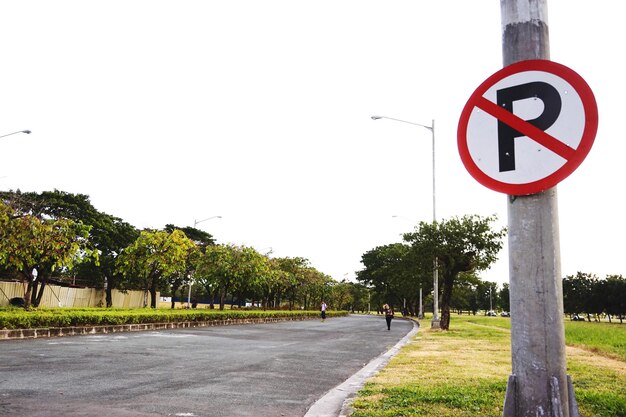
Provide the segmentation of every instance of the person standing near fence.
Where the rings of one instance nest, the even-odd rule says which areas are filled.
[[[394,316],[394,312],[393,308],[389,305],[384,303],[383,307],[383,311],[385,315],[386,325],[387,323],[388,332],[390,329],[391,323]]]

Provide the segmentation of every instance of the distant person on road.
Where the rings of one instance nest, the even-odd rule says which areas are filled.
[[[388,331],[390,330],[391,322],[394,316],[394,311],[392,307],[387,304],[383,304],[383,311],[385,315],[386,324],[387,324]]]
[[[322,321],[324,321],[326,317],[326,311],[327,307],[326,303],[322,300],[320,308],[321,312],[321,317]]]

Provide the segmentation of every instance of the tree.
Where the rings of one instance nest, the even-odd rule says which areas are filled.
[[[139,284],[146,290],[150,292],[151,298],[150,307],[156,308],[156,291],[163,286],[166,278],[176,274],[182,273],[186,270],[189,253],[195,248],[195,244],[180,230],[174,230],[173,232],[144,230],[133,244],[124,249],[118,257],[116,262],[118,271],[130,279],[137,279]]]
[[[565,276],[562,283],[563,291],[564,312],[571,315],[584,312],[588,312],[589,302],[592,292],[593,283],[598,279],[591,274],[583,273],[579,271],[576,275]]]
[[[192,227],[187,226],[185,227],[179,227],[172,224],[167,224],[164,229],[166,231],[170,233],[176,230],[180,230],[201,249],[206,248],[204,247],[215,245],[216,243],[214,238],[211,234],[199,229]]]
[[[354,300],[352,296],[352,283],[345,280],[341,280],[343,281],[336,283],[331,287],[331,291],[330,304],[334,309],[339,310],[351,310]]]
[[[476,215],[467,215],[460,218],[456,217],[451,219],[431,223],[421,222],[416,228],[415,232],[404,234],[404,240],[410,244],[414,260],[419,263],[423,272],[431,268],[436,258],[441,282],[441,316],[440,327],[445,330],[449,329],[450,315],[450,304],[456,279],[461,272],[468,272],[485,270],[497,260],[497,255],[503,245],[502,240],[506,232],[504,228],[499,231],[493,231],[490,226],[496,220],[495,216],[483,217]]]
[[[246,299],[246,295],[255,298],[258,296],[257,291],[264,281],[270,278],[271,274],[271,265],[268,259],[265,255],[261,254],[251,247],[240,247],[240,251],[236,252],[235,284],[232,291],[239,301]]]
[[[196,249],[190,252],[187,261],[187,267],[185,271],[179,271],[167,278],[168,283],[171,289],[172,300],[170,308],[175,309],[175,300],[176,292],[181,289],[186,285],[191,285],[198,260],[201,254],[205,251],[206,247],[215,245],[215,241],[212,235],[204,231],[191,227],[178,227],[171,224],[167,224],[164,230],[170,233],[176,230],[181,230],[191,240],[196,244]]]
[[[330,276],[319,271],[312,266],[308,266],[302,270],[298,291],[298,296],[303,307],[308,310],[318,308],[322,300],[329,301],[324,299],[328,298],[329,288],[332,293],[332,286],[336,281]],[[333,306],[332,302],[327,302],[332,309]]]
[[[498,305],[497,287],[497,283],[493,282],[479,281],[475,287],[475,290],[479,309],[486,311],[494,310],[494,306]]]
[[[232,245],[214,245],[206,248],[205,252],[199,257],[196,269],[196,277],[203,287],[213,296],[216,290],[219,291],[220,301],[220,310],[224,309],[226,295],[236,293],[241,295],[250,289],[262,286],[261,281],[271,275],[271,268],[268,259],[252,248]]]
[[[88,257],[93,257],[97,259],[97,252],[89,246],[88,238],[90,227],[67,219],[41,219],[32,215],[18,213],[0,201],[0,264],[18,272],[27,286],[24,299],[25,303],[25,309],[30,309],[36,281],[42,283],[41,293],[47,278],[53,271],[65,268],[70,268],[75,264]],[[35,268],[40,273],[36,276],[32,273]],[[41,299],[41,295],[35,299],[36,303]]]
[[[458,310],[460,314],[464,309],[474,314],[478,311],[482,299],[480,295],[482,291],[480,287],[484,285],[474,273],[463,272],[459,274],[450,304],[452,309]]]
[[[510,294],[509,285],[508,283],[504,283],[502,289],[498,292],[498,296],[501,304],[500,305],[503,311],[511,312],[510,311]]]
[[[368,310],[370,299],[370,295],[369,288],[359,283],[350,283],[350,289],[351,297],[353,302],[352,307],[352,312],[357,311],[363,312]]]
[[[11,204],[15,209],[18,215],[30,214],[39,218],[54,219],[68,219],[90,227],[88,238],[93,248],[97,250],[99,254],[98,260],[92,257],[86,258],[71,270],[61,271],[74,278],[81,278],[94,287],[106,287],[106,302],[108,307],[112,306],[111,291],[115,288],[123,288],[125,284],[121,275],[115,272],[115,259],[120,252],[138,238],[139,233],[136,228],[116,217],[100,212],[94,208],[86,194],[73,194],[56,190],[39,193],[31,192],[23,193],[19,191],[0,192],[0,199]],[[38,293],[42,294],[43,285]]]
[[[607,276],[603,286],[605,297],[606,312],[611,322],[611,316],[618,316],[621,324],[623,321],[623,316],[626,315],[626,280],[620,275],[611,275]]]
[[[299,288],[304,284],[306,279],[312,277],[308,273],[310,267],[307,259],[299,257],[292,258],[289,257],[277,258],[278,268],[284,272],[281,276],[280,289],[281,294],[284,294],[288,298],[290,311],[294,308],[295,303],[298,293]]]
[[[432,287],[432,263],[429,270],[420,269],[420,264],[410,257],[410,246],[402,243],[394,243],[377,247],[363,254],[361,261],[365,268],[356,273],[357,280],[369,287],[373,287],[378,304],[383,303],[398,306],[403,303],[403,299],[408,298],[416,303],[420,285],[427,291]]]

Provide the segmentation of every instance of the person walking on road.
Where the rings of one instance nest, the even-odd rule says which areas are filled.
[[[388,332],[390,329],[391,323],[394,316],[394,311],[392,307],[387,304],[383,304],[383,313],[384,311]]]
[[[321,312],[321,317],[322,321],[324,321],[326,317],[326,311],[327,307],[326,303],[322,300],[320,308]]]

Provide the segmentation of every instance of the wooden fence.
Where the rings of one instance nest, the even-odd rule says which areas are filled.
[[[54,285],[46,285],[41,301],[40,307],[101,307],[106,305],[105,295],[104,290],[91,288],[78,288],[62,287]],[[113,307],[126,308],[140,308],[145,307],[146,301],[149,305],[150,296],[142,291],[129,291],[125,293],[114,289],[112,292],[112,303]],[[13,298],[23,298],[26,288],[26,284],[19,282],[4,282],[0,281],[0,306],[5,306],[9,305],[9,300]],[[157,292],[157,299],[161,295]]]

